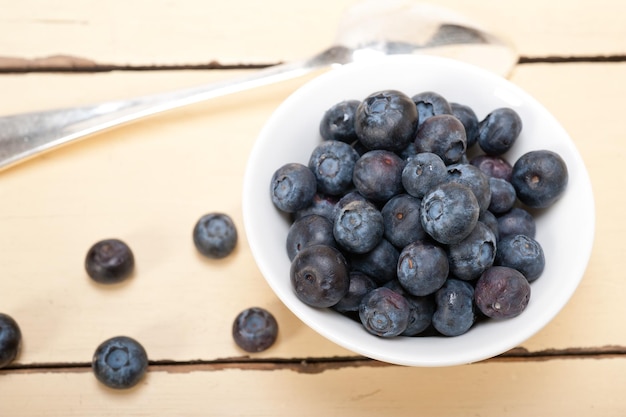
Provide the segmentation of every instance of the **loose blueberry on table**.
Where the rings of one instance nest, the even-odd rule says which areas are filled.
[[[567,166],[559,154],[549,150],[530,151],[511,163],[508,153],[522,137],[522,118],[513,108],[495,108],[481,120],[469,105],[450,101],[432,90],[410,96],[396,90],[380,90],[360,100],[345,100],[328,109],[320,122],[321,145],[312,150],[309,167],[295,162],[276,169],[271,182],[272,200],[278,209],[292,215],[293,223],[288,234],[287,251],[291,263],[290,276],[293,289],[299,299],[313,308],[329,308],[361,323],[365,330],[380,337],[411,336],[460,336],[475,326],[478,318],[504,319],[522,314],[530,299],[530,283],[541,276],[546,262],[541,245],[535,240],[536,226],[531,209],[547,209],[564,194],[568,180]]]
[[[232,253],[237,244],[238,236],[236,227],[232,219],[227,215],[223,213],[209,213],[204,215],[198,220],[193,229],[193,241],[198,251],[206,257],[216,259],[220,259],[225,257]]]
[[[15,320],[10,316],[0,312],[0,369],[5,367],[15,360],[20,350],[22,337],[20,328]]]
[[[118,239],[105,239],[94,244],[88,251],[85,261],[85,268],[89,276],[95,281],[106,284],[118,283],[129,277],[133,271],[135,264],[133,253],[128,245],[124,242]]]
[[[126,336],[117,336],[104,341],[97,348],[93,356],[92,365],[92,370],[96,378],[102,383],[108,387],[116,389],[128,389],[138,384],[147,371],[148,365],[148,359],[146,351],[142,345],[134,339]]]
[[[240,312],[236,317],[232,326],[232,335],[235,342],[240,348],[248,352],[258,353],[267,349],[275,343],[278,333],[278,324],[274,316],[268,310],[258,307],[251,307]]]

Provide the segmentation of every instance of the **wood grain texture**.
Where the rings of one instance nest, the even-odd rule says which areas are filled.
[[[321,0],[314,2],[297,2],[237,0],[225,2],[195,0],[112,2],[105,3],[92,0],[66,0],[60,3],[53,0],[28,0],[17,2],[0,0],[0,8],[4,11],[0,17],[0,67],[14,65],[17,59],[27,59],[21,65],[35,65],[50,57],[65,56],[67,66],[91,61],[103,64],[128,65],[186,65],[217,61],[224,64],[266,63],[303,58],[322,50],[333,42],[336,28],[342,12],[357,0]],[[625,53],[626,47],[626,28],[623,24],[620,0],[543,1],[539,0],[504,2],[493,0],[470,2],[459,0],[439,0],[434,3],[459,12],[500,34],[505,34],[524,56],[600,56]]]
[[[585,277],[571,301],[549,325],[518,347],[498,357],[474,364],[447,368],[412,368],[395,366],[359,357],[314,333],[285,308],[259,274],[247,244],[241,211],[241,189],[248,153],[265,121],[284,99],[312,76],[184,108],[107,132],[41,156],[0,173],[0,310],[17,318],[24,336],[21,354],[10,368],[0,370],[0,416],[23,417],[168,416],[428,416],[491,417],[564,416],[621,417],[626,415],[626,330],[624,326],[626,286],[620,261],[626,251],[624,216],[626,177],[618,174],[626,156],[622,111],[626,88],[626,27],[623,23],[625,4],[621,0],[497,1],[435,0],[509,37],[528,64],[518,65],[509,78],[544,104],[570,133],[590,172],[596,205],[596,233],[593,252]],[[319,0],[314,2],[256,1],[145,0],[98,2],[94,0],[0,0],[0,115],[55,108],[154,93],[246,75],[244,70],[164,70],[168,68],[214,68],[220,65],[268,64],[310,56],[332,43],[342,11],[358,0]],[[103,339],[122,333],[135,337],[146,347],[151,361],[147,376],[136,388],[119,393],[99,385],[89,368],[93,351]],[[86,277],[82,263],[89,245],[104,237],[124,238],[134,250],[138,268],[130,281],[111,287],[97,286]],[[241,234],[234,256],[216,262],[198,256],[190,236],[195,221],[209,210],[230,213]],[[230,332],[235,314],[250,306],[262,306],[275,313],[281,329],[277,343],[264,353],[248,354],[234,346]],[[64,73],[21,73],[61,69]]]
[[[486,363],[447,368],[411,368],[379,365],[348,367],[311,374],[286,369],[268,370],[225,369],[212,371],[171,372],[161,369],[151,369],[141,383],[130,391],[118,392],[102,387],[89,371],[28,374],[24,373],[0,373],[0,388],[4,396],[0,406],[0,414],[14,417],[55,416],[63,417],[128,416],[243,416],[362,417],[388,415],[400,417],[417,415],[471,417],[525,417],[533,415],[622,417],[626,412],[623,388],[626,383],[626,358],[616,359],[563,359],[546,362]]]
[[[103,134],[37,158],[0,174],[0,194],[4,202],[0,207],[0,266],[3,272],[0,290],[0,306],[22,324],[25,343],[18,364],[87,363],[99,341],[120,333],[141,339],[153,360],[206,361],[246,356],[231,342],[230,325],[238,311],[258,304],[276,313],[282,331],[276,346],[254,358],[322,358],[354,355],[330,343],[299,322],[274,296],[255,266],[245,238],[241,215],[241,186],[248,152],[261,127],[278,104],[305,80],[298,80],[178,110]],[[581,151],[592,178],[598,215],[595,247],[587,273],[573,299],[551,324],[521,346],[526,352],[626,347],[626,332],[615,330],[615,318],[626,316],[622,275],[618,259],[626,250],[623,238],[626,228],[619,220],[625,197],[613,191],[624,187],[624,178],[613,174],[623,155],[621,119],[605,109],[619,108],[626,92],[626,84],[614,82],[624,77],[626,64],[520,65],[511,80],[530,92],[558,117]],[[178,72],[8,76],[0,77],[0,88],[10,97],[21,97],[20,101],[0,103],[0,113],[105,99],[150,92],[228,77],[232,72],[195,72]],[[138,269],[134,277],[122,285],[106,288],[91,283],[81,266],[88,246],[106,236],[125,239],[135,251]],[[241,241],[234,256],[213,263],[198,256],[191,240],[191,228],[200,215],[210,211],[223,211],[232,215],[240,231]],[[605,103],[601,106],[571,105],[577,101]]]

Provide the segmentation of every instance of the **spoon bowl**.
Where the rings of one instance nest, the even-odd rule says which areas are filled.
[[[391,0],[383,2],[372,0],[367,0],[356,4],[349,8],[339,21],[335,45],[341,45],[352,50],[354,61],[370,60],[376,53],[380,55],[411,54],[426,54],[451,58],[481,67],[502,76],[507,76],[518,61],[518,54],[510,41],[487,30],[478,23],[452,10],[432,4],[407,0]]]

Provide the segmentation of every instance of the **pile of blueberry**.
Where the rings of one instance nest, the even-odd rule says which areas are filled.
[[[363,100],[345,100],[327,109],[320,122],[321,143],[312,150],[308,164],[289,163],[277,169],[271,179],[271,199],[278,209],[291,215],[293,220],[286,241],[287,254],[291,262],[290,279],[297,298],[310,306],[332,309],[362,323],[366,330],[381,337],[429,335],[457,336],[466,332],[479,320],[511,318],[521,314],[529,302],[532,282],[542,274],[545,264],[543,249],[535,237],[535,221],[531,210],[548,208],[563,194],[568,182],[567,165],[557,153],[547,150],[530,151],[514,161],[507,160],[507,153],[515,144],[522,130],[522,119],[513,108],[496,108],[480,120],[470,106],[449,101],[441,95],[431,91],[422,92],[411,97],[398,90],[383,90],[370,95]]]

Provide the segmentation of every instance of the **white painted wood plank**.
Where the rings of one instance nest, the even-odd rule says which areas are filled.
[[[320,51],[334,41],[336,28],[342,12],[357,0],[348,0],[305,2],[236,0],[228,2],[191,0],[161,1],[144,0],[99,2],[91,0],[67,0],[61,3],[53,0],[26,0],[18,2],[0,0],[0,57],[39,59],[62,54],[106,64],[129,65],[168,65],[204,63],[216,60],[224,64],[261,63],[298,59]],[[510,39],[524,56],[612,55],[626,53],[626,29],[623,23],[624,3],[618,0],[541,1],[533,0],[522,2],[439,0],[436,4],[455,10]],[[11,62],[4,60],[3,66]]]
[[[623,389],[626,379],[626,359],[556,360],[541,362],[485,363],[451,368],[349,367],[312,374],[301,373],[290,370],[252,370],[230,369],[211,371],[150,371],[141,383],[130,391],[118,392],[101,386],[90,372],[10,373],[0,375],[0,386],[3,396],[0,406],[0,414],[14,417],[57,416],[61,417],[132,416],[242,416],[363,417],[387,415],[412,417],[416,415],[471,417],[583,416],[592,417],[622,417],[626,411]]]

